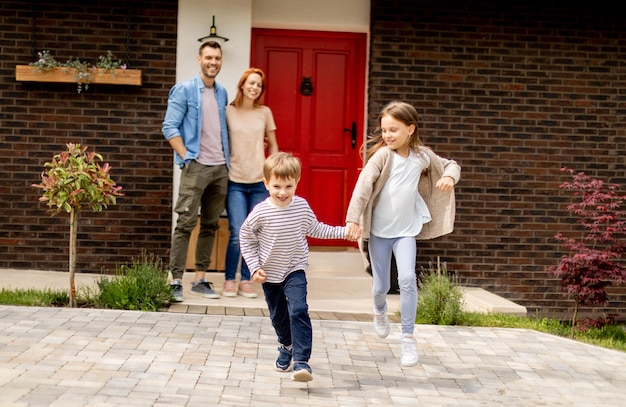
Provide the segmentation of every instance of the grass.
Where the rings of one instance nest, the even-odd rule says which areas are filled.
[[[571,332],[571,325],[567,322],[536,316],[530,316],[524,317],[505,314],[491,314],[471,313],[463,312],[459,325],[467,326],[488,327],[509,328],[528,329],[567,338],[570,338]],[[602,347],[626,352],[626,328],[622,325],[607,325],[600,329],[596,328],[590,328],[584,331],[576,331],[573,339],[582,342]]]
[[[8,305],[27,306],[39,306],[43,307],[58,306],[67,306],[69,303],[69,290],[38,289],[10,289],[2,288],[0,291],[0,304]]]

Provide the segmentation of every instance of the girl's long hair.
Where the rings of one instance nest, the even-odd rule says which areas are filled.
[[[261,78],[261,85],[262,85],[260,94],[258,98],[254,100],[253,104],[255,108],[256,107],[263,105],[263,96],[265,92],[265,75],[263,71],[259,68],[251,67],[246,70],[242,75],[238,83],[237,88],[237,94],[235,98],[231,104],[232,105],[238,108],[242,106],[243,100],[243,92],[242,88],[248,77],[252,74],[258,74]]]
[[[383,117],[388,115],[408,126],[412,124],[415,126],[415,131],[409,141],[409,147],[414,150],[418,151],[418,146],[424,145],[417,134],[418,120],[418,115],[417,111],[411,104],[400,101],[393,101],[385,105],[379,114],[377,120],[377,126],[373,134],[361,148],[361,153],[366,155],[366,162],[370,159],[373,154],[381,148],[386,145],[382,137],[381,126],[381,121]]]

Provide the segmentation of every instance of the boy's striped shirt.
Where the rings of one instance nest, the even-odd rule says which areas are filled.
[[[318,221],[306,200],[296,195],[288,206],[280,207],[272,204],[269,198],[256,205],[244,222],[240,230],[240,245],[242,255],[252,274],[262,268],[267,274],[267,283],[281,283],[288,274],[294,271],[307,269],[309,249],[306,237],[308,236],[320,239],[344,239],[346,234],[346,226],[331,226]]]

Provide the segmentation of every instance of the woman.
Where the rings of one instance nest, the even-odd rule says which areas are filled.
[[[265,76],[262,70],[255,68],[249,68],[243,74],[238,83],[236,99],[226,108],[226,117],[230,142],[230,166],[226,208],[228,216],[230,235],[226,252],[225,269],[225,280],[222,295],[226,297],[234,297],[238,294],[250,298],[258,297],[250,281],[250,272],[245,262],[241,257],[239,241],[239,231],[243,222],[254,206],[269,196],[263,182],[263,166],[265,159],[266,144],[270,155],[279,151],[275,133],[276,128],[272,113],[269,107],[263,105],[263,96],[265,89]],[[235,282],[236,272],[241,259],[241,277],[238,289]]]

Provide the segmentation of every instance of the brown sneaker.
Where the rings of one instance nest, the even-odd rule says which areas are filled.
[[[226,280],[224,284],[222,292],[222,296],[227,297],[236,297],[237,295],[237,291],[236,287],[235,282],[234,280]]]
[[[249,298],[256,298],[257,294],[254,290],[251,282],[249,281],[245,281],[245,280],[240,282],[238,294],[244,297]]]

